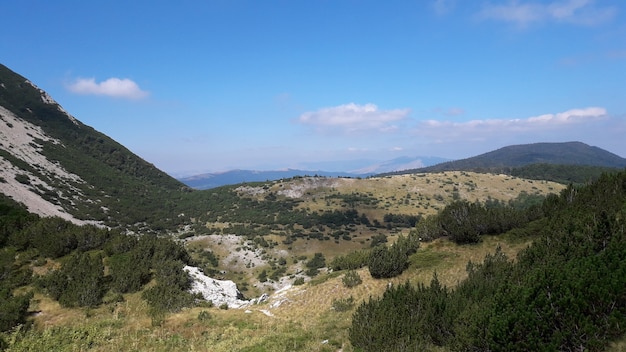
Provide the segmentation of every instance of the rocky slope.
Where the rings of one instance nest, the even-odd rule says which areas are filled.
[[[0,105],[0,192],[25,205],[30,212],[43,216],[56,216],[80,224],[89,222],[77,219],[66,211],[59,203],[53,201],[51,195],[55,195],[70,202],[85,196],[76,185],[86,183],[81,177],[68,171],[60,164],[47,158],[43,153],[43,141],[61,146],[62,142],[46,134],[42,128],[26,121],[4,107]],[[59,109],[64,112],[58,104],[42,91],[41,100],[47,104],[53,104]],[[55,180],[55,185],[52,184],[51,180]],[[74,119],[68,114],[68,119]],[[7,89],[3,85],[2,89]]]

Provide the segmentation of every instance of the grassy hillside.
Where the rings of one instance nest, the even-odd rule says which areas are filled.
[[[269,275],[277,269],[276,264],[282,257],[288,261],[286,274],[295,274],[305,262],[317,252],[323,252],[328,262],[338,255],[370,247],[373,237],[383,235],[391,242],[400,234],[407,234],[419,219],[436,213],[454,200],[467,200],[471,202],[507,202],[516,200],[531,202],[550,193],[557,193],[566,186],[552,182],[527,180],[504,175],[484,174],[461,172],[447,172],[438,174],[405,175],[362,179],[305,177],[273,182],[224,187],[207,191],[213,201],[208,212],[194,216],[196,237],[186,237],[188,248],[200,253],[202,249],[209,249],[220,257],[220,267],[210,269],[224,271],[222,276],[240,283],[255,282],[260,272],[265,269]],[[257,295],[272,287],[271,285],[249,285],[248,295]],[[226,241],[224,235],[238,235]]]
[[[347,333],[354,307],[373,296],[381,295],[390,281],[397,285],[408,280],[413,283],[429,283],[434,270],[451,286],[466,276],[465,267],[468,260],[480,261],[499,244],[512,256],[527,243],[495,237],[488,238],[478,246],[457,246],[444,239],[427,244],[412,260],[411,269],[401,276],[390,280],[373,280],[365,268],[358,271],[364,282],[351,289],[344,287],[341,280],[344,273],[325,274],[303,286],[295,286],[269,302],[244,309],[192,308],[167,316],[160,326],[153,326],[148,306],[137,293],[124,295],[124,301],[107,303],[100,307],[85,310],[64,308],[44,295],[36,294],[31,309],[42,312],[34,317],[35,329],[12,336],[18,341],[9,351],[21,351],[42,349],[111,351],[132,350],[151,351],[186,350],[237,351],[335,351],[341,348],[345,351],[353,351]],[[354,299],[352,307],[342,312],[335,311],[333,302],[350,297]]]
[[[263,293],[273,293],[269,302],[249,307],[250,313],[243,310],[196,307],[155,319],[151,306],[141,293],[156,285],[152,280],[138,292],[123,293],[101,292],[102,303],[82,309],[61,305],[38,286],[17,286],[15,298],[23,292],[34,292],[29,311],[38,312],[33,318],[34,330],[23,329],[5,337],[14,350],[33,350],[44,346],[60,350],[89,346],[96,350],[110,350],[133,345],[142,350],[188,349],[184,346],[215,350],[335,350],[342,346],[347,351],[351,350],[347,335],[352,307],[372,295],[382,294],[389,280],[373,280],[365,268],[358,272],[365,283],[352,289],[342,286],[343,273],[327,273],[323,268],[317,276],[306,274],[306,264],[318,253],[323,253],[329,266],[334,257],[370,247],[375,236],[383,235],[392,243],[400,233],[408,233],[413,227],[397,220],[401,215],[422,217],[436,212],[454,199],[508,202],[518,198],[520,192],[537,196],[561,190],[560,184],[524,180],[506,176],[460,173],[361,179],[299,178],[272,183],[220,188],[207,193],[191,192],[190,197],[202,196],[214,199],[209,212],[198,216],[197,225],[205,235],[185,237],[185,245],[194,263],[219,276],[236,281],[247,297],[256,297]],[[45,232],[28,230],[30,235],[11,235],[12,229],[1,239],[4,245],[20,245],[25,251],[18,267],[42,275],[73,260],[73,250],[102,253],[105,272],[111,273],[113,262],[136,252],[118,244],[111,246],[127,252],[110,256],[106,238],[117,238],[110,235],[84,238],[100,238],[97,243],[92,240],[64,241],[56,238],[83,238],[77,227],[70,226],[48,241],[38,242]],[[499,242],[513,254],[528,242],[488,238],[480,245],[459,247],[444,239],[427,244],[413,257],[408,271],[391,282],[428,280],[434,270],[446,275],[446,283],[453,284],[464,277],[464,265],[468,259],[479,260]],[[363,225],[361,218],[328,216],[349,211],[365,215],[372,223]],[[278,288],[296,283],[296,278],[305,278],[306,283],[281,292]],[[217,255],[218,265],[210,264],[206,253]],[[258,276],[264,269],[269,279],[262,283]],[[334,307],[338,304],[348,310],[338,313]],[[394,214],[393,221],[384,221],[388,214]],[[38,228],[50,228],[44,221]],[[134,272],[140,272],[137,261]],[[82,248],[80,243],[92,243]]]

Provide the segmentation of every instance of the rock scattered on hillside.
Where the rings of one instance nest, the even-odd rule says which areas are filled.
[[[206,301],[210,301],[216,306],[220,306],[227,304],[229,308],[241,308],[256,302],[256,300],[245,300],[243,294],[238,290],[236,285],[233,281],[227,280],[219,280],[208,277],[199,268],[185,265],[184,270],[188,272],[193,279],[191,291],[193,293],[200,293]]]

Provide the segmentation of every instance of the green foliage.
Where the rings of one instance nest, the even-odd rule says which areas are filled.
[[[539,219],[546,214],[538,202],[544,198],[533,197],[522,193],[518,198],[506,204],[497,201],[489,200],[483,204],[476,202],[472,203],[465,201],[455,201],[448,205],[437,214],[426,218],[417,223],[412,234],[425,241],[430,241],[443,236],[447,236],[453,241],[459,244],[479,243],[482,235],[498,235],[514,229],[523,227],[532,221]]]
[[[267,271],[266,270],[262,270],[259,274],[257,278],[259,281],[259,282],[263,283],[267,281],[268,277],[267,275]]]
[[[15,175],[15,180],[19,182],[19,183],[26,184],[26,185],[30,184],[30,177],[25,174],[19,174]]]
[[[391,278],[400,275],[408,266],[408,257],[406,253],[399,249],[399,247],[393,246],[389,248],[384,246],[377,246],[371,250],[368,262],[368,268],[372,277],[377,279],[382,278]]]
[[[39,217],[28,212],[24,206],[19,204],[12,199],[0,193],[0,246],[4,246],[11,234],[19,232]]]
[[[308,268],[305,272],[305,274],[311,277],[315,276],[319,273],[319,269],[325,267],[326,263],[325,258],[323,254],[318,252],[319,253],[315,253],[313,258],[306,262],[305,266]]]
[[[8,244],[22,250],[29,248],[36,248],[42,256],[52,258],[58,258],[66,255],[75,250],[84,251],[101,248],[110,235],[110,231],[93,226],[79,226],[57,217],[47,218],[31,219],[26,223],[22,224],[20,231],[12,231],[7,240]]]
[[[110,287],[115,291],[121,293],[129,293],[138,291],[150,280],[150,266],[144,261],[139,258],[135,253],[130,252],[111,256],[108,261],[110,280]]]
[[[350,288],[360,285],[362,282],[362,280],[360,276],[357,272],[353,270],[348,270],[342,279],[342,282],[345,287]]]
[[[203,263],[205,262],[209,264],[209,265],[213,267],[217,267],[219,265],[219,261],[217,257],[212,251],[208,250],[202,250],[199,254],[200,259]]]
[[[582,164],[576,165],[550,164],[540,163],[528,165],[521,167],[513,168],[506,173],[516,177],[528,179],[552,181],[567,184],[573,183],[576,184],[584,184],[598,179],[604,173],[614,173],[619,171],[619,168],[596,166],[590,166]]]
[[[380,202],[380,200],[374,197],[356,192],[357,193],[345,194],[332,194],[325,197],[326,200],[330,200],[337,199],[341,201],[348,206],[353,208],[360,205],[374,206]]]
[[[371,237],[370,247],[375,247],[379,245],[387,243],[387,236],[384,234],[378,233],[380,234],[376,234]]]
[[[33,295],[31,292],[19,295],[12,294],[12,285],[10,285],[10,276],[14,274],[5,272],[0,274],[0,332],[5,332],[20,324],[25,324],[28,314],[28,308]],[[0,256],[4,256],[1,253]]]
[[[211,319],[211,315],[208,311],[204,310],[200,312],[199,313],[197,319],[202,322],[205,322],[210,320]]]
[[[333,300],[331,305],[333,310],[337,312],[343,312],[351,310],[354,306],[354,299],[351,295],[350,297],[346,298],[333,299]]]
[[[448,311],[448,290],[440,285],[435,276],[429,287],[422,285],[414,287],[407,283],[396,287],[388,288],[382,298],[378,300],[371,299],[358,307],[353,316],[353,322],[348,334],[352,345],[365,351],[409,351],[428,350],[427,346],[434,344],[439,345],[449,337],[452,332],[451,328],[454,318]]]
[[[195,298],[191,293],[181,290],[178,286],[160,282],[154,286],[145,290],[142,294],[142,297],[149,303],[153,317],[158,317],[165,313],[176,312],[180,311],[183,308],[193,306]]]
[[[421,220],[421,216],[417,215],[397,214],[393,214],[389,213],[384,215],[383,221],[389,224],[393,227],[413,227]]]
[[[71,255],[59,270],[55,271],[51,274],[43,279],[43,285],[49,294],[62,305],[68,307],[94,307],[100,304],[106,291],[106,287],[104,277],[104,268],[101,255],[92,255],[88,253],[75,252]]]
[[[323,253],[314,253],[314,257],[307,262],[306,265],[307,268],[318,269],[322,268],[326,266],[326,262]]]
[[[349,253],[345,255],[341,255],[337,256],[331,261],[330,266],[334,271],[343,270],[355,270],[363,267],[367,265],[369,258],[369,250],[358,250]]]
[[[467,263],[468,277],[453,290],[442,287],[435,276],[429,287],[407,285],[391,288],[379,299],[372,299],[358,307],[353,316],[350,339],[354,346],[365,351],[402,350],[428,350],[437,345],[449,350],[492,351],[581,350],[600,351],[605,349],[609,342],[626,333],[626,305],[624,279],[626,275],[626,232],[624,224],[626,217],[626,171],[619,174],[603,175],[592,185],[578,188],[570,186],[557,196],[547,198],[541,208],[546,218],[526,225],[537,239],[512,262],[498,249],[479,264]]]
[[[22,269],[26,263],[17,261],[17,251],[33,253],[27,260],[42,262],[44,257],[61,258],[61,268],[37,280],[40,287],[63,306],[72,307],[94,307],[100,305],[107,291],[122,293],[139,291],[150,279],[155,279],[158,284],[145,292],[145,296],[155,313],[167,312],[194,304],[194,297],[187,292],[190,286],[190,279],[183,266],[190,263],[190,257],[183,247],[169,238],[145,235],[138,238],[91,226],[77,226],[58,218],[40,218],[27,213],[22,207],[5,197],[0,197],[0,239],[13,247],[0,249],[0,291],[7,304],[0,304],[7,327],[24,322],[30,295],[12,296],[12,289],[29,283],[32,272]],[[104,276],[104,261],[108,266],[108,276]]]

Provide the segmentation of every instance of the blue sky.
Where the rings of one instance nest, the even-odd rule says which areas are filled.
[[[581,141],[626,157],[626,4],[621,0],[500,0],[455,0],[371,1],[347,0],[291,1],[185,0],[178,1],[142,0],[126,1],[10,0],[1,2],[0,61],[44,89],[76,118],[104,133],[163,170],[177,176],[238,168],[250,169],[304,168],[324,162],[359,159],[387,160],[402,156],[436,156],[454,159],[469,157],[516,143]]]

